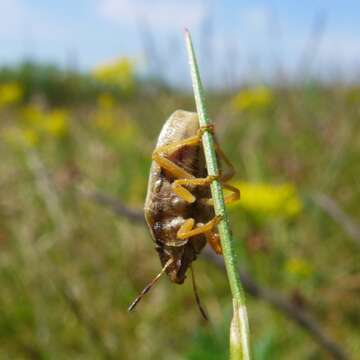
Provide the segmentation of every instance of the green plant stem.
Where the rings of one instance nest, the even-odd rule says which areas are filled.
[[[221,216],[222,220],[218,225],[218,229],[220,237],[227,274],[233,298],[233,306],[234,312],[230,332],[230,358],[236,360],[242,359],[246,360],[250,359],[249,334],[247,313],[244,293],[237,268],[236,254],[224,201],[223,190],[220,181],[214,180],[211,185],[211,191],[214,204],[215,214]],[[185,35],[194,94],[200,126],[205,127],[211,124],[207,114],[204,97],[203,89],[201,81],[190,33],[186,30]],[[210,131],[205,131],[202,137],[202,141],[207,165],[208,175],[218,175],[219,171],[213,136]]]

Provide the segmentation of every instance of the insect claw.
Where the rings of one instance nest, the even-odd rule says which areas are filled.
[[[223,219],[225,217],[222,215],[216,215],[215,217],[215,221],[216,225],[220,223]]]
[[[209,124],[205,126],[201,126],[198,130],[198,135],[201,136],[206,132],[208,131],[213,134],[214,134],[214,126],[213,124]]]
[[[215,180],[219,180],[220,176],[218,175],[210,175],[208,176],[210,183]]]

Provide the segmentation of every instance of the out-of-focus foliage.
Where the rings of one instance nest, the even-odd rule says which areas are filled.
[[[306,278],[310,277],[313,273],[313,269],[311,265],[311,264],[304,259],[295,257],[289,259],[286,264],[286,269],[288,273],[297,277],[301,279],[302,278]]]
[[[54,139],[62,139],[68,135],[70,122],[68,110],[56,108],[49,110],[42,109],[39,105],[32,104],[23,107],[18,111],[19,123],[11,123],[3,130],[3,139],[9,143],[16,146],[20,146],[32,147],[37,145],[41,142],[50,141]]]
[[[223,273],[201,258],[194,264],[200,295],[211,317],[211,326],[204,327],[194,299],[189,279],[180,287],[163,278],[130,315],[126,309],[137,294],[160,269],[160,264],[148,231],[140,225],[118,217],[83,195],[82,188],[98,189],[138,209],[142,209],[146,190],[151,154],[158,134],[166,118],[176,109],[194,110],[192,94],[164,91],[152,84],[151,91],[144,91],[133,77],[132,92],[99,82],[89,75],[26,63],[16,69],[5,69],[0,72],[0,155],[0,358],[35,359],[225,359],[227,355],[227,334],[231,308],[229,291]],[[360,218],[358,177],[360,145],[358,89],[344,86],[323,87],[314,83],[306,86],[240,89],[232,94],[209,93],[209,112],[216,121],[218,140],[238,171],[234,181],[241,189],[242,199],[231,207],[231,223],[240,254],[240,261],[260,284],[277,289],[291,301],[313,314],[328,333],[347,349],[353,359],[359,355],[358,330],[360,326],[359,283],[359,249],[338,224],[329,218],[311,199],[312,193],[323,192],[332,197],[355,219]],[[267,303],[248,297],[250,322],[255,359],[326,359],[325,355],[304,331],[273,310]]]
[[[64,69],[50,65],[37,64],[32,62],[26,62],[15,67],[4,67],[0,68],[0,107],[4,101],[13,101],[14,95],[17,101],[21,99],[26,102],[31,101],[35,98],[41,98],[50,104],[55,106],[64,105],[79,105],[82,103],[89,103],[95,100],[101,93],[106,92],[110,93],[117,98],[128,99],[132,97],[136,91],[137,80],[135,76],[135,68],[130,60],[125,59],[117,63],[115,67],[109,67],[99,68],[94,74],[82,73],[70,68]],[[21,88],[21,93],[18,93],[19,88]]]

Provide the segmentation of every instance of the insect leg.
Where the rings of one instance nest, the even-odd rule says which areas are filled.
[[[240,190],[237,188],[231,185],[224,183],[221,182],[221,183],[223,187],[224,188],[230,191],[231,191],[231,193],[225,196],[224,199],[225,203],[228,204],[229,204],[236,201],[240,199]],[[202,199],[201,201],[208,205],[213,206],[213,199],[211,198],[209,199]]]
[[[132,311],[145,294],[150,291],[150,290],[153,286],[160,278],[164,273],[169,266],[169,265],[173,263],[174,260],[173,259],[169,259],[160,272],[141,292],[135,299],[128,308],[129,313],[131,311]]]
[[[228,168],[227,172],[223,174],[220,174],[220,180],[223,187],[224,188],[230,191],[231,191],[231,193],[225,196],[224,199],[225,203],[227,204],[231,203],[240,199],[240,190],[237,188],[233,186],[226,183],[229,180],[235,175],[235,169],[233,165],[226,155],[225,154],[218,143],[214,137],[215,141],[215,147],[218,158],[223,160],[226,164]],[[202,199],[202,201],[209,205],[213,206],[213,199]]]
[[[203,178],[197,179],[191,174],[167,158],[167,156],[180,149],[185,146],[194,146],[198,145],[201,141],[201,136],[204,131],[209,130],[208,127],[203,127],[198,130],[197,135],[188,138],[178,142],[174,144],[165,145],[157,148],[153,151],[152,159],[157,162],[160,166],[171,173],[171,175],[178,179],[174,181],[172,188],[174,192],[180,197],[186,201],[190,203],[194,202],[196,199],[191,193],[191,192],[181,185],[206,185],[210,184],[215,177],[208,176],[207,178]]]
[[[220,179],[222,180],[221,181],[225,182],[231,179],[235,174],[235,169],[233,165],[226,155],[223,151],[218,143],[214,137],[215,141],[215,149],[218,156],[221,159],[225,162],[228,168],[227,172],[225,174],[221,174]]]
[[[218,233],[212,230],[206,233],[205,234],[206,237],[209,244],[216,254],[221,255],[222,253],[222,249],[220,239],[220,237]]]
[[[172,144],[161,146],[155,149],[152,155],[152,159],[158,163],[161,167],[170,172],[173,177],[178,178],[185,178],[190,179],[195,177],[166,157],[171,154],[185,146],[194,146],[199,144],[201,139],[200,134],[196,135]]]
[[[153,153],[160,153],[170,155],[176,151],[180,149],[185,146],[194,146],[198,145],[201,141],[201,134],[199,133],[195,135],[185,139],[177,141],[177,142],[170,144],[161,146],[155,149]]]
[[[223,182],[225,182],[231,179],[235,174],[235,169],[233,165],[221,148],[215,136],[213,138],[214,140],[215,150],[219,158],[223,159],[227,166],[228,166],[228,170],[226,174],[221,175],[220,178]],[[210,131],[214,136],[214,126],[215,125],[211,124],[199,128],[197,135],[201,137],[202,135],[205,131]]]
[[[157,162],[160,166],[168,171],[176,178],[180,178],[191,179],[195,177],[166,157],[171,154],[185,146],[195,146],[201,144],[201,138],[202,134],[206,131],[213,131],[213,125],[208,126],[200,127],[197,132],[197,134],[186,139],[181,140],[175,143],[162,146],[155,149],[152,155],[152,159]]]
[[[208,317],[205,310],[202,305],[200,299],[197,288],[196,283],[194,271],[192,265],[190,265],[191,272],[192,284],[196,302],[200,311],[201,314],[206,321],[208,321]]]
[[[183,179],[179,179],[175,180],[172,184],[172,190],[180,197],[186,201],[190,203],[193,203],[196,199],[194,195],[189,191],[183,187],[183,185],[202,186],[208,185],[214,180],[218,177],[214,176],[208,176],[205,178],[201,178]]]
[[[215,216],[214,218],[207,223],[198,227],[194,228],[191,228],[193,227],[195,222],[194,219],[190,218],[185,221],[185,222],[180,228],[177,233],[177,238],[180,239],[186,239],[191,237],[197,235],[209,232],[211,230],[220,222],[221,218],[221,216]]]
[[[232,192],[232,193],[226,196],[224,200],[226,204],[228,204],[236,201],[240,199],[240,191],[237,187],[224,183],[222,183],[222,186],[226,189]]]

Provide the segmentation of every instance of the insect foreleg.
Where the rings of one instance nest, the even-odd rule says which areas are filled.
[[[191,179],[189,178],[194,178],[194,176],[164,156],[164,154],[156,151],[154,151],[152,158],[155,161],[160,165],[160,167],[168,171],[173,177],[178,178],[186,178]]]
[[[170,155],[185,146],[194,146],[199,144],[201,139],[200,135],[196,135],[172,144],[161,146],[155,149],[152,155],[152,159],[157,162],[160,166],[166,170],[173,176],[176,178],[185,178],[190,179],[195,177],[166,157]]]
[[[182,140],[180,140],[175,142],[167,145],[160,146],[154,150],[154,153],[161,153],[169,155],[177,151],[185,146],[195,146],[199,144],[201,140],[201,136],[198,134]]]
[[[195,146],[201,144],[201,138],[202,134],[206,131],[212,131],[213,127],[211,126],[207,126],[205,127],[201,127],[198,129],[197,134],[186,139],[180,140],[174,143],[166,145],[161,146],[155,149],[152,155],[152,159],[157,162],[160,166],[170,172],[170,174],[176,178],[181,179],[190,179],[194,178],[194,176],[167,158],[170,155],[177,151],[186,146]]]

